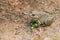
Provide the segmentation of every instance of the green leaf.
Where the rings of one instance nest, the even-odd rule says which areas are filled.
[[[31,25],[33,26],[31,28],[33,29],[38,27],[38,24],[36,23]]]

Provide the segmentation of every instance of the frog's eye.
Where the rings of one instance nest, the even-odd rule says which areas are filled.
[[[35,14],[32,14],[32,16],[35,16]]]

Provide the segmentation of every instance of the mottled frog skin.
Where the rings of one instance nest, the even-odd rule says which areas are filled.
[[[44,24],[48,26],[49,25],[51,25],[54,20],[54,16],[52,14],[41,11],[32,11],[32,13],[30,13],[30,17],[33,19],[35,19],[39,20],[39,24],[41,25]]]

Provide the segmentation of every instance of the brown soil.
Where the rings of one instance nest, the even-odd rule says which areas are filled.
[[[0,40],[30,40],[36,36],[47,37],[47,36],[52,37],[60,37],[60,0],[0,0]],[[46,11],[50,13],[56,17],[56,18],[55,22],[51,23],[53,24],[47,27],[41,27],[31,30],[30,27],[29,23],[31,20],[30,16],[29,18],[29,13],[33,12],[31,11]]]

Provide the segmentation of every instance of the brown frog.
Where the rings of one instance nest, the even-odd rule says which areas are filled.
[[[30,13],[30,18],[31,16],[32,20],[38,20],[41,27],[42,26],[47,26],[51,25],[54,20],[55,17],[51,14],[49,13],[47,13],[43,11],[32,11],[32,13]]]

